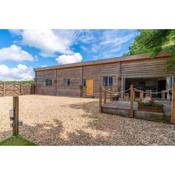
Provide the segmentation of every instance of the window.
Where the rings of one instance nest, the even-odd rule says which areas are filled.
[[[45,81],[45,85],[48,86],[52,86],[52,80],[50,79],[46,79]]]
[[[111,76],[107,76],[103,77],[103,85],[106,86],[112,86],[113,84],[113,77]]]
[[[83,87],[86,87],[86,81],[87,80],[83,79]]]
[[[70,86],[70,79],[64,79],[64,85],[66,86]]]

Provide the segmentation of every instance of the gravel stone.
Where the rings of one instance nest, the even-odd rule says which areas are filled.
[[[175,125],[149,121],[106,114],[99,113],[98,103],[98,99],[54,96],[30,95],[20,96],[20,113],[19,117],[23,122],[23,126],[20,127],[20,134],[35,143],[41,145],[175,145]],[[9,111],[12,107],[12,97],[0,97],[0,140],[10,136],[12,128],[10,128]]]

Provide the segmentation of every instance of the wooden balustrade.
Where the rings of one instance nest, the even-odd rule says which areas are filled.
[[[172,90],[172,100],[171,113],[171,123],[175,124],[175,85],[173,85]]]
[[[130,87],[130,117],[133,117],[134,115],[134,101],[135,95],[133,94],[135,94],[133,86],[133,84],[131,84]]]

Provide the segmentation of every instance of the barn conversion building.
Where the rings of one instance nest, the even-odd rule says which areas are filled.
[[[165,65],[169,55],[164,53],[160,53],[155,59],[150,58],[149,54],[143,54],[139,55],[127,56],[116,58],[106,59],[94,61],[85,62],[70,64],[38,68],[35,69],[36,94],[55,95],[62,96],[69,96],[98,97],[99,93],[99,87],[100,85],[112,87],[113,91],[121,91],[125,90],[129,87],[131,83],[138,89],[145,90],[158,91],[162,91],[170,88],[175,81],[175,70],[170,71],[172,72],[167,72]],[[166,98],[169,98],[168,94]]]

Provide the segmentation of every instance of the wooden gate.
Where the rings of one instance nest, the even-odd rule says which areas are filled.
[[[4,82],[0,82],[0,96],[14,96],[28,94],[34,94],[34,85],[27,83],[18,83]]]
[[[5,92],[4,94],[4,83],[0,83],[0,96],[4,96]]]

